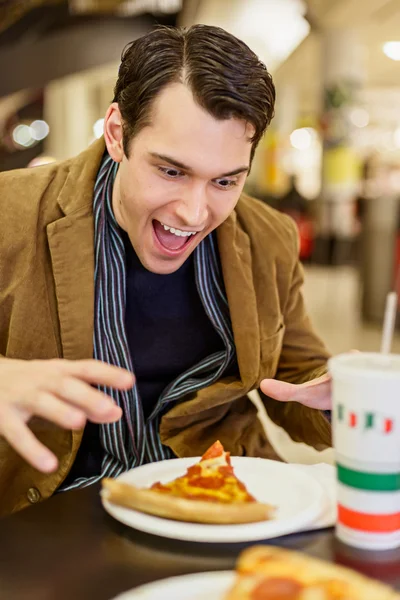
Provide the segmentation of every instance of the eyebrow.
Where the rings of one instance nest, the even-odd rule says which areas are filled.
[[[193,169],[187,165],[173,158],[166,155],[153,152],[150,152],[150,155],[154,158],[164,161],[184,171],[189,173],[193,173]],[[249,171],[249,166],[245,165],[231,171],[227,173],[221,175],[214,179],[237,175]]]

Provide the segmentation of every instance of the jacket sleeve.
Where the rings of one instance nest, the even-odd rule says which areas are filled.
[[[304,279],[303,268],[298,259],[298,237],[296,229],[293,237],[295,262],[291,275],[289,290],[283,312],[285,330],[280,357],[275,378],[287,382],[298,384],[312,380],[327,372],[327,361],[330,355],[324,344],[314,331],[305,307],[302,291]],[[271,419],[278,425],[284,428],[295,441],[305,441],[319,449],[331,445],[331,437],[329,421],[321,411],[309,408],[295,402],[282,403],[266,396],[260,391],[261,396]]]
[[[297,260],[292,276],[289,294],[284,312],[284,320],[285,330],[282,349],[276,375],[277,379],[293,383],[302,383],[314,379],[327,371],[327,361],[330,355],[324,344],[314,330],[306,310],[302,292],[303,280],[303,267]]]

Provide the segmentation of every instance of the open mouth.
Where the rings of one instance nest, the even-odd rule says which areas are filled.
[[[156,220],[153,220],[153,227],[156,239],[164,250],[170,253],[178,254],[184,250],[196,236],[198,232],[185,231],[170,227]]]

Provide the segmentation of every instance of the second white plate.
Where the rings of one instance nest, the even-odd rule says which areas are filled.
[[[310,475],[292,465],[259,458],[245,457],[232,457],[232,464],[239,479],[243,481],[252,495],[259,501],[277,506],[276,517],[271,520],[248,524],[224,525],[214,525],[190,523],[171,520],[120,507],[102,499],[105,510],[117,520],[131,527],[151,534],[169,538],[190,541],[215,543],[244,542],[269,539],[304,529],[320,515],[324,502],[324,492],[316,480]],[[120,476],[119,480],[140,487],[150,487],[155,481],[167,482],[184,474],[188,466],[195,464],[200,459],[194,458],[185,458],[153,463],[128,471]]]
[[[135,588],[118,596],[113,600],[160,600],[160,598],[179,600],[223,600],[226,594],[233,583],[235,575],[233,571],[224,571],[220,572],[213,572],[199,573],[179,576],[161,580]]]

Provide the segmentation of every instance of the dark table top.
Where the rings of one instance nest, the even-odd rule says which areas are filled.
[[[124,526],[110,517],[101,507],[98,485],[86,489],[58,494],[49,500],[0,521],[0,600],[109,600],[121,592],[148,582],[179,574],[232,569],[243,544],[204,544],[175,541],[142,533]],[[270,541],[274,544],[301,550],[311,555],[349,566],[392,585],[400,590],[400,551],[369,553],[350,549],[335,540],[332,528],[309,533],[292,535]]]

